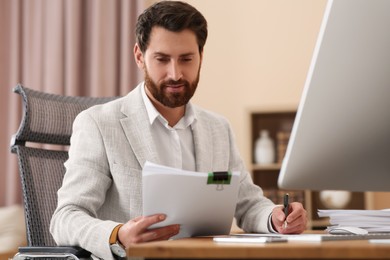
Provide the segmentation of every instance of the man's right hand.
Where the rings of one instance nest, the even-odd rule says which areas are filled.
[[[122,226],[120,228],[118,232],[118,239],[121,244],[127,248],[132,244],[137,243],[147,242],[161,240],[167,240],[171,237],[178,234],[180,229],[180,225],[171,225],[159,228],[149,229],[150,226],[157,223],[165,220],[166,216],[163,214],[158,214],[154,215],[148,216],[143,216],[137,217],[129,221]]]

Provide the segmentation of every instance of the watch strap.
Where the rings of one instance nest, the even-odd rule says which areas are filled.
[[[109,239],[109,243],[110,245],[115,244],[118,240],[118,234],[119,230],[123,225],[124,224],[120,224],[116,226],[113,230],[111,234]]]

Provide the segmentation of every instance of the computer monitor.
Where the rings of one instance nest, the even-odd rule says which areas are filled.
[[[279,188],[286,189],[373,191],[390,191],[390,0],[335,0],[328,2],[304,88],[278,181]]]

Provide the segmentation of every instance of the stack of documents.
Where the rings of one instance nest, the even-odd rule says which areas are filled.
[[[142,189],[143,203],[143,215],[146,216],[156,214],[166,214],[167,218],[163,222],[153,225],[152,228],[156,228],[173,224],[180,224],[180,233],[173,238],[210,235],[220,235],[229,234],[233,219],[238,196],[240,172],[209,172],[211,173],[186,171],[155,164],[147,161],[142,171],[143,185]]]
[[[377,232],[390,232],[390,209],[378,210],[323,210],[319,209],[318,212],[319,217],[329,217],[330,225],[340,226],[357,227],[362,228],[366,230],[370,233]]]

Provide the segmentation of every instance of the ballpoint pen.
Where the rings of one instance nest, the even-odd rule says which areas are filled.
[[[284,196],[284,208],[285,220],[283,226],[284,229],[286,229],[288,224],[287,221],[287,217],[289,213],[289,195],[287,192]]]

